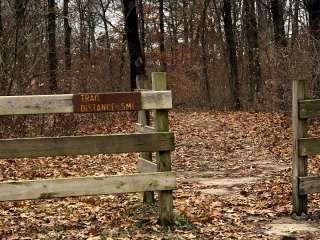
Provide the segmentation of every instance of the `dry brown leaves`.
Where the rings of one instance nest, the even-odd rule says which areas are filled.
[[[74,198],[40,201],[28,201],[0,203],[0,234],[3,239],[278,239],[274,236],[267,236],[264,232],[266,223],[280,216],[289,216],[291,212],[291,130],[286,116],[274,113],[233,113],[180,111],[171,113],[170,119],[171,127],[176,136],[176,150],[172,155],[174,169],[178,174],[179,187],[175,194],[176,225],[170,229],[165,229],[157,225],[157,207],[143,207],[141,194],[129,194]],[[124,154],[122,155],[109,155],[24,159],[9,159],[0,161],[0,179],[3,181],[11,179],[30,179],[113,174],[125,174],[135,172],[136,154]],[[76,135],[98,133],[132,132],[134,116],[118,115],[110,117],[79,118],[72,134]],[[205,190],[217,189],[218,185],[210,184],[210,180],[230,178],[248,178],[257,177],[255,182],[223,186],[230,194],[210,194]],[[319,204],[319,199],[313,195],[310,206],[312,212]],[[207,185],[193,179],[209,180]],[[316,163],[312,163],[312,172],[317,170]],[[35,127],[27,126],[30,130]]]

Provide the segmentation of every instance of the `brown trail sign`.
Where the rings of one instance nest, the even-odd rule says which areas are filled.
[[[95,94],[77,94],[73,96],[74,112],[79,113],[101,112],[105,112],[110,111],[110,112],[125,111],[136,111],[141,110],[142,106],[141,105],[141,92],[131,92],[129,93],[109,93],[103,94],[105,93]]]

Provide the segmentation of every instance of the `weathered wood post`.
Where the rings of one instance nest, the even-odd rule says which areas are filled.
[[[160,201],[159,205],[160,211],[160,216],[159,220],[160,224],[164,226],[168,226],[173,224],[173,201],[172,190],[167,191],[160,191],[159,199]],[[155,115],[155,126],[157,132],[169,132],[169,127],[168,110],[156,110]],[[167,90],[166,73],[161,72],[152,73],[152,89],[155,91],[160,91]],[[170,151],[159,151],[158,154],[158,171],[161,172],[171,171],[171,160]]]
[[[292,189],[293,193],[293,211],[297,216],[301,216],[303,213],[307,214],[307,195],[299,195],[299,177],[303,177],[307,176],[307,156],[301,157],[299,154],[299,139],[305,137],[307,132],[307,123],[306,119],[301,119],[299,115],[299,101],[306,99],[306,90],[305,81],[301,80],[293,80],[293,99],[292,103],[293,139],[293,185]]]
[[[138,112],[138,123],[142,126],[140,127],[149,126],[150,124],[150,112],[145,110],[143,110]],[[138,75],[136,78],[137,89],[141,91],[143,91],[145,88],[146,76],[144,75]],[[144,192],[143,201],[145,204],[152,205],[155,203],[154,196],[154,192]],[[141,152],[140,155],[141,158],[147,160],[151,161],[152,159],[152,153],[150,152]]]

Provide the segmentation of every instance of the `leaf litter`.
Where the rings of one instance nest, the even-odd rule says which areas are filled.
[[[142,194],[120,194],[101,196],[0,203],[0,235],[2,239],[169,239],[280,239],[277,235],[267,233],[273,221],[283,217],[289,217],[292,211],[291,200],[291,138],[292,132],[288,116],[277,113],[264,113],[191,111],[171,111],[170,116],[170,126],[176,137],[176,149],[172,154],[173,169],[178,173],[178,189],[174,192],[175,226],[166,229],[157,224],[158,212],[157,206],[142,206]],[[137,154],[105,155],[101,154],[92,156],[58,157],[27,159],[5,159],[0,161],[0,181],[30,179],[129,174],[136,172]],[[72,133],[74,135],[115,133],[122,132],[133,132],[135,115],[113,115],[107,119],[97,116],[89,120],[80,116]],[[313,232],[295,232],[291,235],[296,239],[320,239],[319,231]],[[319,204],[318,195],[310,195],[310,213],[318,212]],[[319,172],[319,157],[310,159],[310,171],[314,173]],[[315,227],[319,226],[319,219],[311,216],[307,222]],[[310,131],[311,135],[319,133],[316,121]],[[219,189],[226,190],[225,194],[219,194]],[[31,124],[25,127],[34,130]],[[1,137],[7,137],[3,130]]]

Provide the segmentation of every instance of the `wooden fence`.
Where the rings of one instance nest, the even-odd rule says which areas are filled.
[[[160,224],[169,225],[173,220],[172,190],[176,189],[176,178],[171,169],[170,151],[174,150],[174,135],[168,129],[168,109],[172,109],[172,99],[171,92],[166,90],[166,81],[164,73],[152,73],[154,91],[145,91],[125,93],[91,94],[46,95],[38,96],[14,96],[0,97],[0,115],[36,114],[53,113],[79,113],[121,111],[140,111],[140,115],[146,111],[154,110],[155,115],[155,126],[151,127],[144,124],[139,125],[140,131],[131,135],[125,134],[63,137],[43,138],[0,139],[0,158],[18,158],[48,156],[82,155],[116,153],[142,152],[138,164],[141,174],[137,174],[122,176],[100,176],[45,180],[11,181],[0,183],[0,201],[8,201],[55,198],[77,196],[89,196],[116,193],[147,192],[160,191]],[[158,164],[153,163],[148,159],[143,158],[143,154],[157,152]]]
[[[293,82],[293,101],[292,105],[293,131],[293,202],[294,213],[300,217],[302,213],[307,214],[307,195],[313,193],[320,193],[320,176],[308,176],[308,156],[320,154],[320,137],[307,137],[307,120],[310,119],[320,117],[320,99],[307,99],[306,84],[304,80],[297,80]]]

